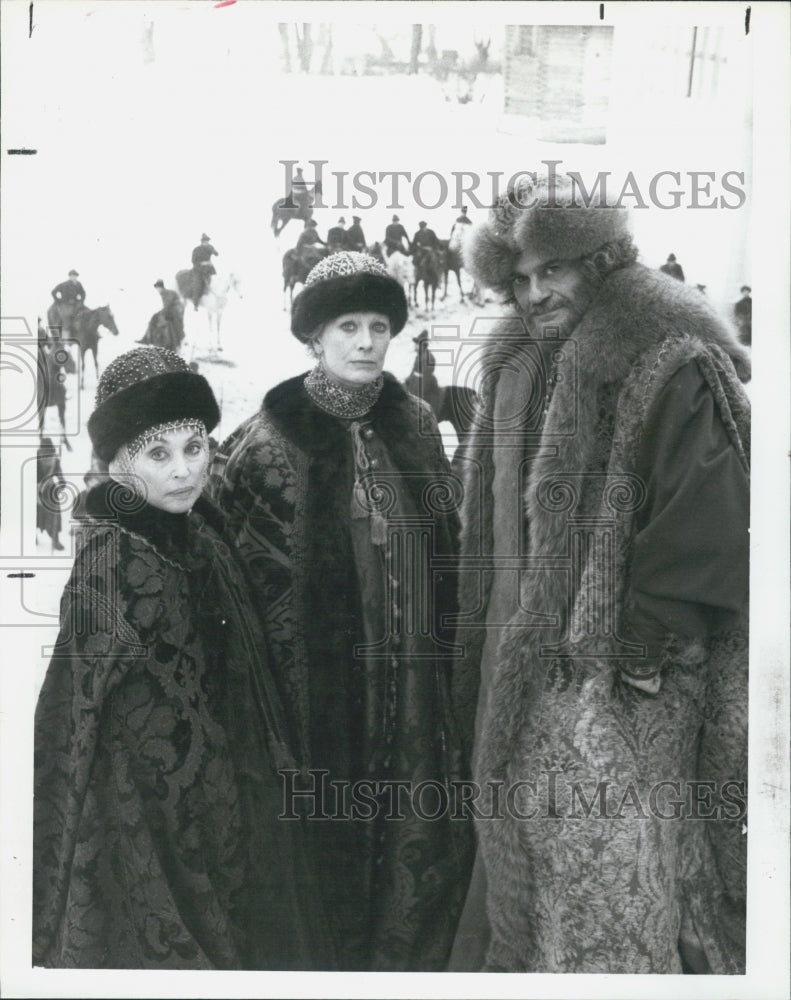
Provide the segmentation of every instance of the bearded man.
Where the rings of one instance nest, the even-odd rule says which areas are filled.
[[[479,385],[484,390],[465,457],[459,640],[466,650],[454,684],[461,715],[475,715],[474,772],[481,795],[472,803],[480,847],[450,969],[575,973],[744,973],[745,944],[747,652],[749,403],[741,382],[749,378],[748,354],[705,299],[676,280],[637,263],[626,211],[595,198],[585,205],[562,178],[538,180],[524,176],[466,241],[465,266],[479,283],[502,293],[510,307],[484,345]]]

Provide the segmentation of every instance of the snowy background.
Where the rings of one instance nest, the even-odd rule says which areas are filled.
[[[290,335],[282,290],[281,255],[296,242],[302,223],[292,221],[277,240],[270,229],[271,205],[285,193],[283,160],[298,161],[311,180],[310,159],[326,160],[325,179],[334,171],[437,171],[451,180],[453,172],[503,171],[506,176],[553,159],[592,177],[598,170],[633,171],[642,185],[658,170],[743,171],[749,201],[737,211],[636,210],[636,240],[643,263],[657,268],[672,250],[684,267],[689,284],[703,283],[716,306],[726,313],[753,277],[750,248],[752,157],[752,45],[731,5],[703,5],[716,29],[725,67],[702,116],[671,99],[670,84],[647,58],[646,40],[666,27],[665,4],[606,5],[618,13],[606,146],[547,143],[503,113],[504,76],[481,73],[459,101],[459,81],[403,72],[363,76],[362,52],[378,50],[373,15],[396,49],[415,14],[403,4],[299,6],[295,4],[46,0],[3,0],[2,316],[4,337],[25,334],[47,310],[51,288],[76,267],[91,307],[110,304],[121,334],[100,339],[100,367],[132,347],[161,303],[152,283],[161,277],[169,288],[205,230],[219,252],[218,271],[239,275],[242,298],[232,294],[223,318],[222,355],[209,352],[205,315],[187,308],[185,357],[197,360],[223,406],[219,440],[257,408],[264,393],[278,382],[311,366],[303,347]],[[0,548],[7,564],[37,568],[31,581],[3,579],[3,623],[34,624],[34,668],[19,709],[31,707],[56,633],[58,600],[72,560],[67,529],[62,536],[68,550],[56,557],[35,534],[35,437],[15,439],[3,452],[3,514]],[[314,214],[322,237],[340,216],[360,215],[368,243],[380,239],[395,210],[411,235],[423,218],[445,239],[460,207],[453,199],[434,210],[415,205],[406,183],[401,208],[389,204],[389,184],[378,184],[375,208],[329,207]],[[287,16],[302,20],[329,9],[336,29],[333,74],[284,72],[278,22]],[[414,355],[413,335],[428,326],[434,339],[457,328],[462,340],[476,317],[497,316],[497,304],[461,305],[452,275],[447,299],[430,316],[421,309],[392,343],[387,366],[399,379],[408,375]],[[91,448],[85,425],[93,404],[95,374],[88,358],[84,391],[69,377],[67,413],[73,451],[61,454],[64,474],[80,488]],[[437,45],[470,61],[484,18],[473,28],[468,5],[413,5],[437,23]],[[502,65],[504,25],[537,16],[535,4],[487,8],[492,63]],[[573,23],[584,5],[546,5],[558,19]],[[4,393],[30,394],[18,372],[4,373]],[[58,434],[56,410],[49,409],[45,433]],[[7,148],[35,148],[35,156],[5,156]],[[440,382],[452,380],[451,365],[437,369]],[[486,213],[471,206],[473,222]],[[448,450],[456,441],[445,426]]]

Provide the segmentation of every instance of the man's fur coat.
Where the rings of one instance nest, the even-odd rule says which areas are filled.
[[[484,969],[544,972],[680,972],[679,938],[716,974],[744,971],[745,841],[740,803],[746,774],[747,678],[747,610],[725,630],[703,642],[667,635],[659,692],[654,696],[623,682],[616,665],[623,648],[618,635],[628,591],[640,487],[634,473],[647,414],[672,375],[695,361],[741,464],[748,466],[749,404],[740,380],[750,377],[747,355],[704,298],[675,281],[636,264],[609,275],[572,336],[575,350],[563,349],[557,384],[540,435],[541,450],[530,466],[525,494],[520,609],[504,629],[491,673],[480,691],[475,775],[479,783],[504,782],[502,817],[478,820],[479,845],[488,881],[487,906],[491,935]],[[477,700],[492,572],[477,566],[464,571],[464,561],[492,553],[494,453],[491,431],[497,396],[497,376],[523,322],[517,318],[502,321],[486,347],[481,384],[491,387],[479,409],[466,456],[459,641],[466,645],[466,661],[457,676],[457,696],[472,716]],[[690,806],[673,807],[667,795],[694,795],[696,779],[716,783],[699,814],[717,819],[689,819]],[[598,532],[597,539],[574,555],[571,548]],[[600,622],[590,635],[585,623]]]

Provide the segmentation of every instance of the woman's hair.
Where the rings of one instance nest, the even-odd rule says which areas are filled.
[[[324,331],[327,322],[323,322],[314,328],[304,343],[310,355],[316,360],[319,356],[316,349],[316,345]]]
[[[617,240],[606,243],[598,248],[593,252],[579,259],[584,275],[594,286],[598,286],[607,277],[615,271],[633,264],[637,260],[638,250],[634,245],[631,235],[627,235]]]

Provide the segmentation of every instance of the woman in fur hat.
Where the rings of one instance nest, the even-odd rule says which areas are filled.
[[[254,583],[255,600],[265,611],[275,670],[296,730],[303,775],[286,793],[307,811],[307,826],[339,955],[338,967],[347,970],[441,970],[445,966],[467,882],[471,849],[469,823],[451,818],[447,800],[448,782],[460,774],[458,742],[449,701],[450,646],[444,619],[455,607],[453,569],[457,534],[456,493],[431,409],[406,392],[383,368],[390,341],[406,325],[407,305],[401,286],[369,255],[348,251],[329,256],[312,270],[292,309],[291,332],[308,347],[316,362],[312,371],[282,383],[265,395],[262,408],[220,446],[212,476],[217,497],[228,516]]]
[[[249,601],[246,578],[224,539],[220,513],[201,496],[209,461],[208,434],[219,421],[218,407],[208,382],[166,348],[137,348],[115,360],[102,374],[88,428],[97,457],[109,464],[110,477],[87,493],[72,575],[62,598],[60,632],[36,711],[33,963],[53,967],[182,969],[303,968],[322,963],[317,932],[310,929],[302,908],[312,895],[294,825],[278,821],[282,801],[276,769],[293,765],[285,724],[265,658],[263,630]]]

